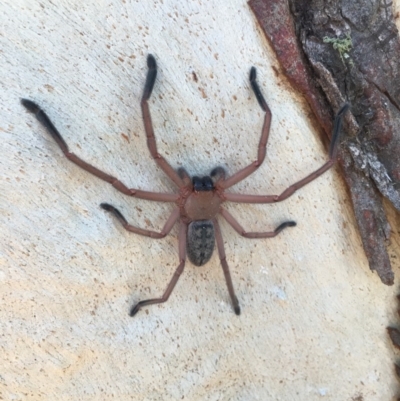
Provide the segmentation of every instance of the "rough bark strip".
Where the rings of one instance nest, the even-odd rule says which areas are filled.
[[[280,1],[250,0],[248,3],[256,16],[259,23],[265,34],[270,41],[275,51],[285,73],[292,85],[305,96],[322,127],[329,137],[331,133],[332,129],[333,114],[330,109],[323,94],[317,90],[308,67],[303,59],[304,55],[298,45],[293,22],[287,1]]]
[[[249,4],[262,28],[274,49],[285,73],[290,81],[306,98],[326,134],[330,136],[332,111],[336,110],[344,100],[352,104],[352,115],[348,116],[345,126],[346,134],[342,148],[341,161],[346,181],[349,186],[354,209],[364,247],[371,270],[376,270],[384,284],[392,285],[394,277],[386,247],[390,234],[390,229],[382,204],[382,194],[400,211],[400,108],[400,42],[390,5],[384,0],[360,2],[349,0],[338,1],[314,0],[310,1],[250,0]]]

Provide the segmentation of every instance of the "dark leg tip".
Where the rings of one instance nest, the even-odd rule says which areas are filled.
[[[350,108],[350,104],[349,103],[345,103],[338,112],[337,115],[337,116],[341,116],[344,113]]]
[[[258,85],[256,81],[257,74],[256,73],[256,68],[253,66],[250,71],[250,75],[249,77],[251,86],[253,90],[259,104],[263,111],[267,112],[269,109],[264,98]]]
[[[333,135],[332,133],[331,143],[329,151],[329,157],[332,159],[336,159],[340,140],[341,128],[342,119],[343,115],[350,107],[349,103],[345,103],[338,112],[335,118],[334,122]]]
[[[30,112],[35,113],[39,112],[41,110],[39,106],[31,100],[21,98],[21,104]]]
[[[150,97],[154,86],[157,74],[157,66],[156,61],[153,55],[149,54],[147,57],[147,63],[148,69],[145,86],[143,91],[142,102],[146,102]]]
[[[275,232],[279,232],[288,227],[293,227],[297,225],[297,223],[293,221],[288,221],[283,223],[279,226],[278,226],[276,230],[275,231]]]
[[[241,312],[240,305],[239,307],[239,302],[236,296],[235,295],[233,300],[232,298],[234,309],[235,314],[239,316]]]
[[[107,211],[113,211],[115,208],[111,205],[106,203],[102,203],[101,202],[100,207]]]
[[[141,303],[139,303],[137,304],[131,308],[130,313],[129,311],[129,316],[132,317],[139,311],[140,307],[139,304]]]
[[[255,82],[256,78],[256,69],[253,65],[253,67],[251,67],[250,74],[250,78],[249,76],[250,82]]]
[[[110,212],[114,214],[115,218],[116,216],[124,226],[128,224],[127,220],[125,218],[122,214],[118,209],[111,205],[106,203],[103,203],[99,205],[105,210]]]
[[[147,65],[149,69],[156,69],[157,67],[156,61],[153,55],[151,54],[150,53],[147,57]]]

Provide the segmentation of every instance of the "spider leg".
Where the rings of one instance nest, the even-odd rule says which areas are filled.
[[[158,298],[141,301],[132,307],[130,311],[130,316],[134,316],[141,308],[148,305],[162,303],[167,301],[175,286],[180,276],[184,269],[186,256],[186,244],[187,228],[187,224],[181,222],[179,236],[179,258],[180,262],[167,288],[161,298]]]
[[[329,157],[332,159],[336,160],[339,144],[339,140],[341,132],[341,128],[342,120],[344,114],[350,107],[349,103],[345,103],[339,110],[335,116],[334,125],[331,141],[329,152]]]
[[[179,209],[175,208],[165,224],[163,228],[160,232],[144,229],[130,225],[120,211],[116,208],[111,205],[106,203],[99,204],[103,209],[108,211],[112,213],[120,222],[124,228],[128,231],[141,235],[146,236],[157,239],[164,238],[171,230],[179,217]]]
[[[320,176],[335,164],[337,157],[338,147],[340,143],[339,139],[340,139],[341,124],[343,115],[350,107],[348,104],[344,104],[337,114],[335,118],[334,126],[329,153],[330,158],[324,165],[301,180],[291,185],[279,195],[253,195],[239,194],[225,193],[224,196],[227,201],[246,203],[273,203],[282,201],[290,197],[295,192]]]
[[[141,102],[141,106],[147,141],[148,148],[151,155],[158,165],[173,182],[180,188],[186,185],[185,184],[178,174],[158,152],[149,108],[148,101],[151,95],[157,75],[157,66],[156,61],[153,55],[149,54],[147,60],[148,72]]]
[[[213,223],[214,225],[216,242],[220,260],[223,270],[228,290],[232,303],[234,310],[236,315],[240,315],[240,309],[239,302],[235,294],[231,277],[229,267],[226,260],[226,256],[224,248],[222,234],[217,219],[213,219]]]
[[[224,196],[226,201],[236,202],[241,203],[273,203],[282,201],[290,197],[297,190],[302,187],[309,183],[321,175],[330,168],[332,167],[336,160],[330,160],[320,168],[309,175],[303,179],[295,183],[290,186],[284,191],[279,195],[253,195],[243,194],[225,193]]]
[[[127,195],[143,199],[156,201],[175,202],[178,198],[179,195],[170,193],[161,193],[137,190],[138,189],[130,189],[124,185],[121,181],[111,175],[107,174],[81,159],[73,153],[70,152],[67,144],[61,135],[47,115],[37,104],[30,100],[26,99],[21,99],[21,103],[29,112],[33,113],[41,124],[46,128],[48,132],[56,142],[64,154],[70,161],[97,177],[109,183],[119,191]]]
[[[241,170],[237,172],[230,177],[225,180],[221,181],[219,185],[223,188],[226,189],[236,184],[244,179],[255,171],[263,162],[265,158],[266,152],[266,147],[268,140],[270,130],[271,120],[272,115],[270,110],[263,96],[256,80],[256,71],[255,67],[252,67],[250,73],[250,82],[251,86],[260,106],[265,113],[264,122],[262,130],[261,136],[258,147],[257,160]]]
[[[277,236],[284,228],[296,226],[296,222],[292,221],[287,221],[279,225],[274,231],[266,232],[248,232],[244,230],[244,229],[232,215],[226,210],[221,208],[220,213],[225,219],[234,229],[237,233],[246,238],[271,238]]]

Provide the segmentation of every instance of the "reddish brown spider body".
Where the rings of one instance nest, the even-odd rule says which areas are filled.
[[[129,188],[116,178],[100,170],[71,153],[66,143],[44,111],[35,103],[26,99],[20,100],[26,109],[35,114],[40,123],[45,127],[68,159],[83,169],[114,186],[118,190],[126,195],[153,201],[171,202],[177,204],[160,232],[153,231],[130,225],[118,209],[106,203],[101,204],[102,208],[112,213],[128,231],[153,238],[164,238],[176,223],[180,219],[179,240],[179,264],[162,297],[141,301],[131,308],[130,315],[135,315],[142,306],[166,302],[184,269],[186,256],[197,266],[205,264],[210,258],[216,244],[231,300],[236,314],[240,315],[240,306],[234,290],[226,258],[221,232],[216,215],[221,215],[241,236],[248,238],[268,238],[276,236],[285,228],[295,226],[296,222],[290,221],[284,222],[273,231],[261,232],[247,232],[228,211],[221,206],[226,201],[249,203],[272,203],[285,200],[297,190],[327,171],[335,162],[339,140],[341,118],[349,105],[344,105],[337,114],[329,153],[330,159],[321,167],[303,179],[293,184],[279,195],[252,195],[228,193],[224,191],[241,181],[254,172],[261,165],[265,158],[271,119],[271,113],[256,81],[256,69],[252,67],[250,73],[250,83],[258,102],[265,113],[264,123],[259,143],[256,161],[227,178],[224,169],[218,167],[211,171],[210,176],[200,177],[195,176],[191,178],[184,169],[174,170],[164,158],[158,153],[148,103],[155,83],[157,72],[156,60],[150,54],[147,59],[148,71],[141,104],[142,112],[148,147],[151,155],[158,165],[179,188],[179,193],[158,193]]]
[[[196,220],[209,220],[215,218],[219,211],[223,200],[222,196],[215,190],[213,189],[208,191],[193,191],[184,201],[183,205],[181,209],[181,217],[185,222],[189,223]]]

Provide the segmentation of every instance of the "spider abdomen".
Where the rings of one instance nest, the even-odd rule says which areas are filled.
[[[197,266],[201,266],[208,262],[212,255],[214,248],[215,243],[215,239],[214,226],[212,220],[197,220],[191,222],[188,227],[187,238],[187,255],[189,259],[193,264]]]

